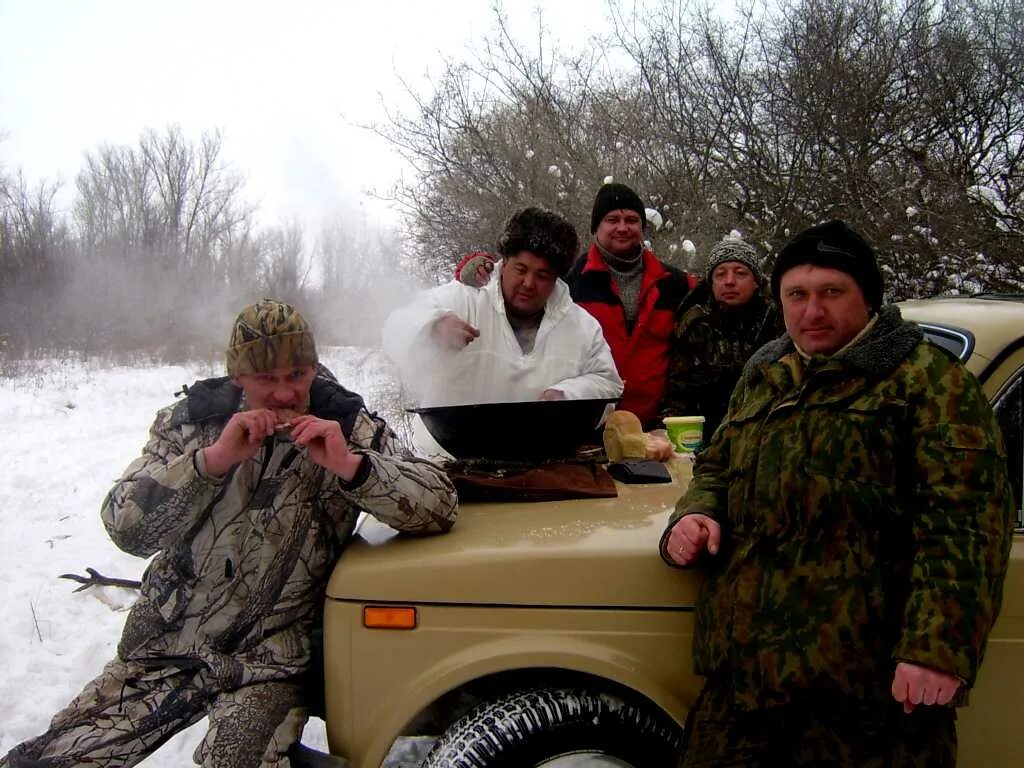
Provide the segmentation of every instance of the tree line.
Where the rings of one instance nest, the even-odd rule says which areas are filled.
[[[678,266],[701,271],[709,247],[734,229],[770,258],[793,232],[828,218],[842,217],[876,244],[892,300],[946,292],[1021,291],[1024,286],[1021,160],[1024,140],[1024,0],[749,0],[728,17],[686,0],[610,1],[609,33],[582,52],[566,53],[553,44],[541,25],[531,45],[514,39],[499,7],[495,34],[467,60],[450,60],[424,94],[407,85],[414,109],[392,113],[372,127],[402,153],[418,173],[391,189],[390,198],[406,212],[417,264],[434,277],[450,274],[451,259],[467,249],[491,244],[509,210],[537,201],[567,214],[585,234],[593,196],[606,176],[632,185],[666,222],[652,237],[655,252]]]
[[[160,132],[149,130],[132,146],[103,145],[88,154],[77,177],[70,212],[62,213],[55,204],[60,185],[46,181],[31,185],[21,173],[0,177],[0,352],[17,356],[32,350],[155,353],[172,358],[219,351],[222,333],[241,306],[268,295],[302,306],[326,343],[373,344],[387,308],[408,288],[395,284],[401,250],[398,234],[360,220],[337,220],[312,237],[298,222],[268,227],[257,224],[254,207],[245,200],[244,179],[225,164],[221,137],[213,132],[192,141],[173,125]],[[394,301],[381,300],[382,287],[390,287]]]

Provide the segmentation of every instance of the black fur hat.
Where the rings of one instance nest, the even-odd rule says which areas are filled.
[[[579,239],[575,229],[569,221],[555,212],[539,207],[528,207],[513,214],[507,221],[497,244],[497,251],[503,258],[527,251],[546,260],[557,275],[562,278],[567,274],[579,252]]]

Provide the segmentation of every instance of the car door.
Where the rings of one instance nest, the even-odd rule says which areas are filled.
[[[1018,350],[985,373],[986,382],[997,385],[991,402],[1006,445],[1016,511],[1016,527],[1001,612],[989,640],[987,651],[975,689],[971,693],[969,705],[960,712],[960,753],[958,765],[968,768],[1024,764],[1024,740],[1020,736],[1020,716],[1024,703],[1024,529],[1022,494],[1024,490],[1024,357],[1024,350]]]

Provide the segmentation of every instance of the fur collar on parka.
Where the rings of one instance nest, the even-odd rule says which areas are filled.
[[[835,355],[835,359],[862,371],[868,378],[877,379],[883,378],[897,368],[923,338],[923,332],[915,323],[903,320],[899,308],[894,305],[885,305],[879,310],[876,323],[859,342]],[[751,356],[744,368],[741,381],[749,386],[762,377],[761,366],[778,360],[790,353],[795,352],[795,346],[788,333],[765,345]]]
[[[171,427],[188,423],[225,422],[237,411],[242,397],[242,390],[233,383],[229,377],[218,377],[198,381],[182,390],[187,397],[175,405],[171,420]],[[351,435],[358,414],[365,406],[361,396],[346,389],[339,384],[318,373],[312,384],[310,392],[310,413],[318,417],[336,421],[340,424],[345,435]]]

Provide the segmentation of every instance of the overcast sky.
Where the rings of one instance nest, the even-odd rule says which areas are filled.
[[[398,75],[422,84],[424,72],[441,72],[443,56],[462,59],[468,47],[494,32],[493,0],[277,0],[0,0],[0,168],[8,174],[22,169],[30,181],[64,179],[66,206],[84,155],[103,143],[135,145],[142,132],[178,123],[187,137],[197,141],[203,130],[222,130],[225,155],[246,179],[247,198],[261,206],[262,220],[270,225],[298,217],[312,224],[340,207],[357,206],[367,188],[386,190],[402,166],[384,141],[350,124],[382,119],[381,94],[390,100],[399,98]],[[576,51],[594,35],[609,32],[604,0],[501,0],[518,40],[532,40],[539,6],[553,41]],[[380,205],[366,202],[373,216],[381,216]]]

